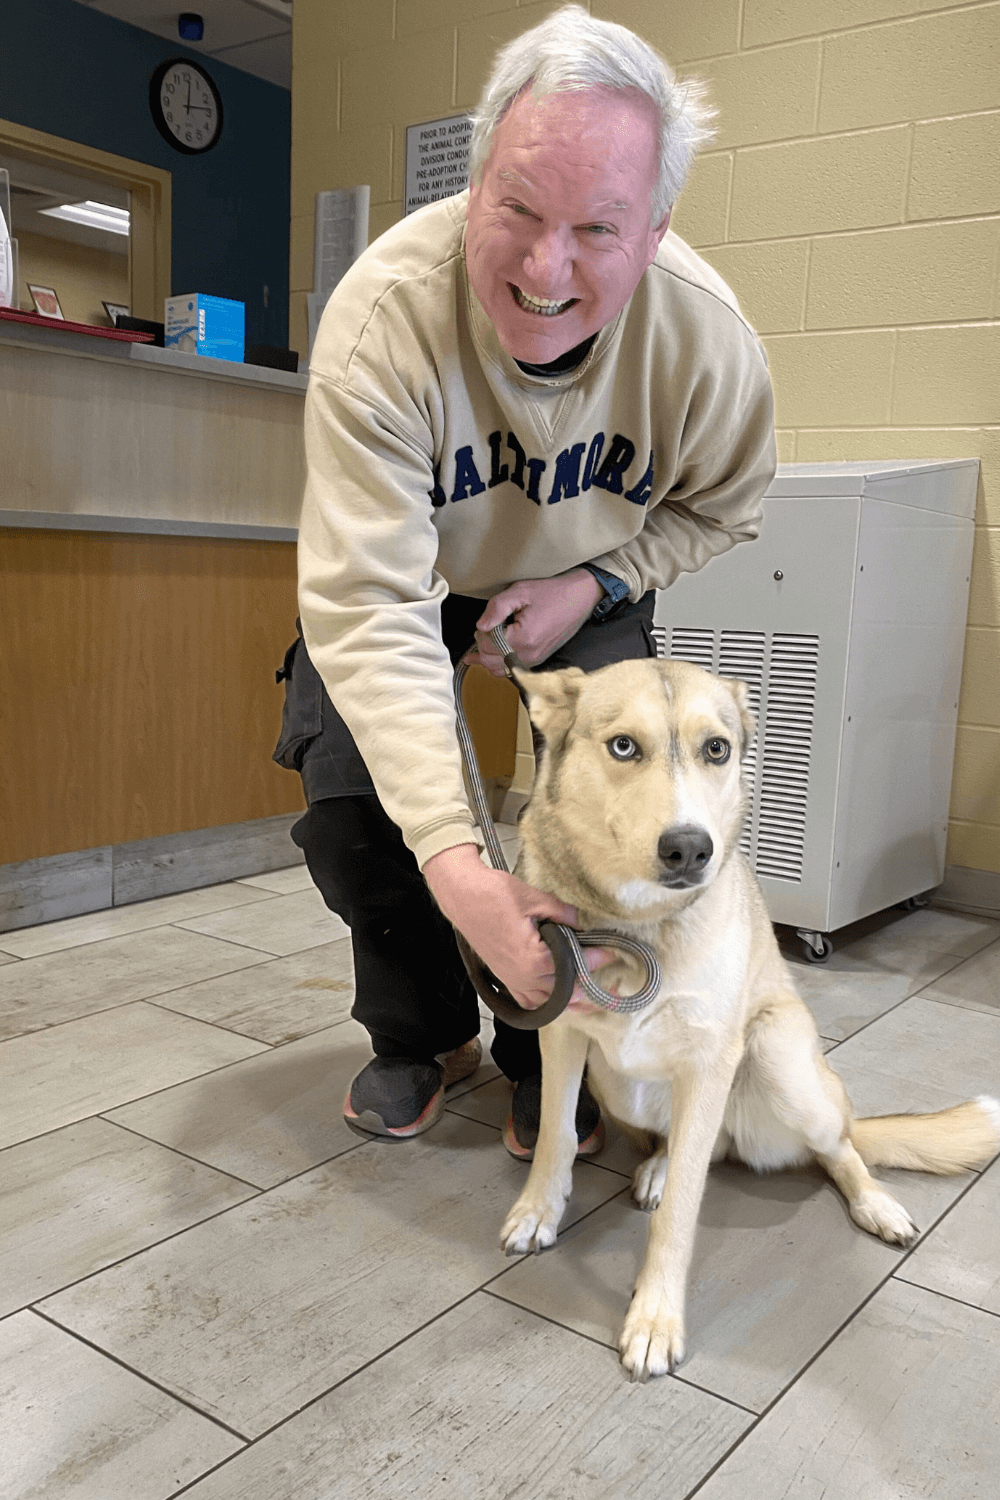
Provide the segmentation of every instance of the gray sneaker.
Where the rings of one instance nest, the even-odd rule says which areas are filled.
[[[439,1118],[444,1109],[445,1088],[475,1072],[481,1058],[481,1047],[478,1037],[432,1062],[393,1057],[375,1057],[353,1080],[343,1107],[345,1122],[358,1133],[402,1140],[427,1131]]]

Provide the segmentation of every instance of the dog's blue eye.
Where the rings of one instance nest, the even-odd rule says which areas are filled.
[[[716,736],[705,743],[704,750],[705,759],[721,765],[730,758],[731,748],[729,742]]]
[[[638,745],[631,737],[620,734],[607,742],[610,753],[617,760],[627,760],[639,758],[640,752]]]

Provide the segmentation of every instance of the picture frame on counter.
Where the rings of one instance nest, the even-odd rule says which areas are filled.
[[[28,287],[36,311],[39,315],[59,320],[65,320],[58,296],[55,289],[29,283]]]
[[[118,316],[131,316],[130,307],[128,306],[102,300],[102,305],[112,325],[116,327]]]

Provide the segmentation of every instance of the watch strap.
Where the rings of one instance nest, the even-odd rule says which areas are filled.
[[[593,610],[590,618],[596,622],[605,621],[620,613],[630,602],[628,584],[619,577],[592,563],[586,562],[581,565],[594,576],[601,585],[605,592]]]

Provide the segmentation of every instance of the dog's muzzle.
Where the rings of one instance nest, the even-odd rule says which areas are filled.
[[[684,889],[700,884],[714,852],[714,844],[707,830],[696,825],[686,824],[666,830],[658,840],[657,853],[662,869],[658,883],[668,888]]]

